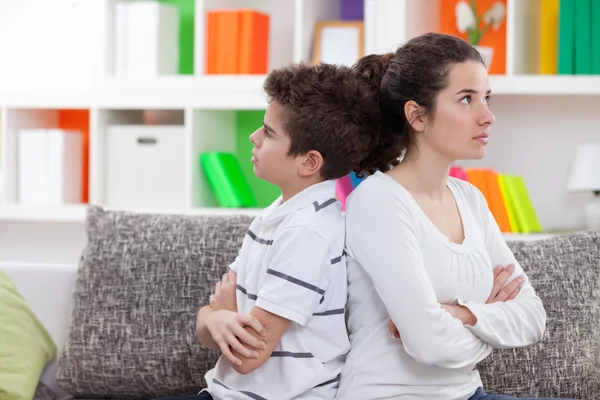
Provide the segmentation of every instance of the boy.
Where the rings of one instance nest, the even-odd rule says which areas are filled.
[[[335,195],[335,179],[345,176],[370,152],[377,140],[376,119],[377,107],[360,93],[363,87],[345,66],[299,64],[278,69],[268,75],[264,87],[269,99],[263,126],[249,136],[254,145],[252,161],[255,175],[280,187],[282,195],[255,219],[248,230],[237,258],[211,298],[211,303],[198,312],[197,335],[203,346],[223,352],[214,369],[205,374],[208,388],[195,397],[205,399],[334,399],[344,358],[349,349],[345,320],[347,292],[346,264],[344,255],[345,222]]]

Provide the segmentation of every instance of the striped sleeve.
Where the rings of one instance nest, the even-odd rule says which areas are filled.
[[[304,227],[292,227],[285,230],[273,240],[272,247],[273,256],[268,266],[265,277],[259,286],[255,306],[295,322],[301,325],[305,325],[323,299],[326,294],[326,278],[329,259],[329,244],[324,238],[311,229]]]

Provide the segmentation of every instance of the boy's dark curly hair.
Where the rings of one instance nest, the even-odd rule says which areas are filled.
[[[263,86],[270,101],[275,101],[284,108],[284,128],[289,135],[291,143],[289,151],[289,156],[297,156],[312,150],[318,151],[325,160],[320,175],[325,179],[336,179],[346,175],[357,168],[365,157],[374,150],[380,131],[380,116],[379,105],[371,96],[367,95],[364,82],[347,67],[327,64],[308,64],[300,63],[273,70],[267,77]]]

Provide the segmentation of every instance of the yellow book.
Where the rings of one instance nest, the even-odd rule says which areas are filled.
[[[508,181],[511,197],[515,208],[516,216],[521,233],[527,233],[540,232],[542,229],[530,197],[523,177],[514,175],[515,176],[509,176]]]
[[[558,42],[559,0],[540,0],[540,56],[539,60],[540,70],[540,74],[557,74]]]
[[[518,219],[515,205],[510,190],[510,176],[506,174],[499,174],[497,175],[500,188],[501,195],[504,202],[509,223],[510,231],[516,233],[521,232]]]

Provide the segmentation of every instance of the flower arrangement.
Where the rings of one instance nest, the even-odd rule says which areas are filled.
[[[490,8],[481,15],[477,15],[476,0],[470,0],[469,2],[465,1],[459,1],[456,5],[455,9],[457,29],[461,33],[466,33],[469,43],[474,46],[478,45],[485,34],[491,29],[497,30],[505,19],[506,13],[506,8],[504,3],[500,1],[496,1]],[[484,26],[480,25],[483,20]]]

